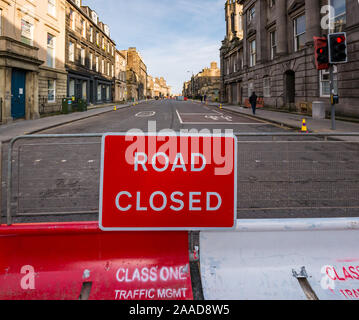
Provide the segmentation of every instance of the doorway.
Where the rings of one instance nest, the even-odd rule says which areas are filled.
[[[291,70],[287,70],[284,75],[285,93],[285,103],[286,105],[290,111],[294,108],[295,100],[295,72]]]
[[[11,115],[13,119],[25,118],[26,98],[25,100],[26,94],[25,90],[26,82],[26,71],[18,69],[13,69],[12,71],[11,92],[12,90],[11,103]]]

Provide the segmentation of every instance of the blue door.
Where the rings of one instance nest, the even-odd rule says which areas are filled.
[[[11,108],[11,112],[12,116],[14,119],[23,118],[25,117],[25,84],[26,72],[22,70],[17,69],[13,69],[12,72],[12,91]]]

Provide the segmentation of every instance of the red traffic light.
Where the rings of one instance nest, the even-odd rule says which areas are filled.
[[[334,33],[328,35],[329,41],[329,63],[333,64],[346,63],[348,60],[347,55],[347,51],[346,34],[344,33]]]
[[[319,70],[324,70],[329,68],[328,44],[328,42],[327,37],[314,37],[315,56],[315,60],[316,68]]]

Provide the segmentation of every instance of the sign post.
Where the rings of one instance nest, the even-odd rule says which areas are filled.
[[[100,195],[100,209],[99,226],[102,231],[189,231],[234,229],[236,227],[237,213],[237,141],[235,136],[231,135],[153,134],[114,134],[103,135]]]

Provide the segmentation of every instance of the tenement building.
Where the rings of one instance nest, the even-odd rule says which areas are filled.
[[[147,92],[147,67],[144,62],[140,54],[135,47],[132,47],[127,50],[121,51],[126,55],[127,63],[127,93],[129,100],[135,100],[133,101],[142,100],[146,98]]]
[[[6,1],[0,0],[0,111],[0,122],[6,123],[19,118],[32,119],[38,118],[42,112],[48,112],[61,107],[61,97],[66,96],[66,71],[64,65],[64,57],[65,53],[64,44],[65,34],[64,30],[65,16],[65,1],[44,0],[32,1],[23,0],[13,1]]]
[[[340,97],[340,102],[337,108],[338,114],[350,116],[359,116],[359,90],[354,90],[359,87],[359,5],[357,1],[347,0],[233,0],[227,0],[225,7],[225,11],[227,26],[227,33],[221,48],[221,99],[226,102],[243,105],[254,90],[264,101],[264,105],[279,108],[294,110],[310,109],[313,101],[324,101],[329,103],[329,76],[328,71],[318,71],[315,67],[313,37],[334,32],[343,31],[347,32],[348,46],[348,63],[337,66],[334,71],[335,87]],[[328,4],[333,7],[330,14],[327,8]]]
[[[67,95],[76,99],[83,99],[89,103],[94,104],[112,101],[115,90],[115,59],[116,45],[110,36],[110,29],[107,25],[100,21],[97,13],[86,6],[82,6],[81,0],[66,0],[66,68],[68,72],[68,76]]]
[[[117,102],[122,102],[127,100],[127,91],[126,76],[126,72],[127,64],[126,55],[122,52],[118,50],[116,50],[115,67],[115,95],[114,100]]]
[[[209,100],[214,101],[218,101],[219,97],[219,94],[221,86],[221,72],[216,62],[211,62],[210,67],[204,68],[202,71],[195,75],[193,75],[190,81],[184,83],[183,90],[183,95],[186,97],[200,98],[206,96]]]

